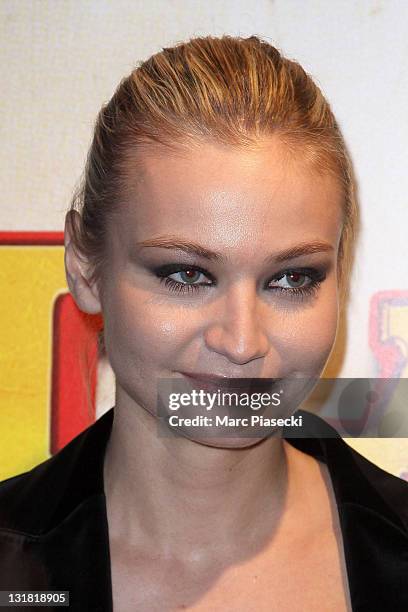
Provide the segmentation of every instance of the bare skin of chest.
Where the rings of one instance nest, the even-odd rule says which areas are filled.
[[[204,567],[200,560],[187,566],[174,560],[165,560],[146,557],[141,551],[133,551],[117,542],[111,542],[111,559],[114,612],[140,611],[153,612],[176,610],[249,612],[248,610],[266,611],[311,612],[322,608],[323,602],[325,612],[340,612],[351,610],[344,566],[339,550],[339,545],[333,530],[326,530],[304,539],[296,538],[291,542],[282,542],[284,535],[276,537],[274,541],[258,554],[237,564],[233,562],[219,566]]]

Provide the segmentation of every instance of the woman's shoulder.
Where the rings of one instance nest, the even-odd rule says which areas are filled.
[[[386,471],[362,455],[348,444],[331,425],[316,415],[304,411],[300,411],[304,417],[305,426],[303,433],[304,437],[294,438],[288,438],[288,441],[301,451],[305,452],[326,464],[329,470],[338,505],[344,508],[364,509],[376,513],[387,521],[391,521],[408,536],[408,482]]]
[[[109,573],[109,552],[103,483],[103,464],[105,444],[110,431],[109,418],[104,415],[65,446],[57,453],[31,470],[8,479],[0,483],[0,588],[4,590],[69,590],[70,608],[77,610],[106,609],[106,602],[111,599]]]
[[[57,453],[26,472],[11,477],[0,482],[0,532],[19,533],[35,536],[41,535],[57,524],[78,505],[88,497],[103,494],[103,462],[105,446],[110,433],[113,411],[109,411],[72,440]]]
[[[368,483],[371,495],[371,489],[401,521],[405,530],[408,535],[408,482],[405,480],[386,471],[361,454],[344,441],[342,440],[343,444],[347,447],[347,451],[350,455],[357,471],[363,478],[358,481],[364,480]],[[368,497],[368,493],[366,489],[360,490],[360,494],[363,500]]]

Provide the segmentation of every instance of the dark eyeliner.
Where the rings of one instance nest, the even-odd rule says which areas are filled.
[[[165,264],[156,268],[153,268],[152,271],[156,276],[161,277],[165,277],[171,274],[182,271],[192,270],[200,272],[207,276],[210,280],[215,280],[213,276],[209,272],[203,268],[199,266],[190,264],[179,264],[173,263],[171,264]]]
[[[299,267],[297,268],[289,268],[285,269],[271,277],[267,283],[265,289],[270,291],[277,290],[285,293],[289,295],[289,297],[305,297],[316,292],[319,287],[326,277],[326,273],[323,269],[319,269],[307,267]],[[300,274],[310,278],[309,284],[303,287],[283,288],[285,287],[268,287],[270,282],[280,280],[285,276],[292,273]]]

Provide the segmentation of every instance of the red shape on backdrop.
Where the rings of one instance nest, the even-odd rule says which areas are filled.
[[[53,245],[64,246],[64,232],[40,231],[0,231],[0,245],[3,246],[9,245],[32,246],[46,246]]]
[[[53,342],[52,368],[50,454],[55,454],[79,433],[95,421],[96,393],[98,354],[98,336],[103,326],[103,320],[101,316],[95,315],[89,315],[79,310],[70,294],[66,293],[58,296],[55,302],[53,317]]]

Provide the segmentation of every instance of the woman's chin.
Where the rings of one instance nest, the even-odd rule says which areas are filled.
[[[214,437],[212,438],[203,438],[201,439],[189,438],[191,441],[201,445],[213,448],[226,449],[243,449],[252,447],[260,443],[263,439],[255,438],[236,438],[226,437],[222,438],[218,437]]]

